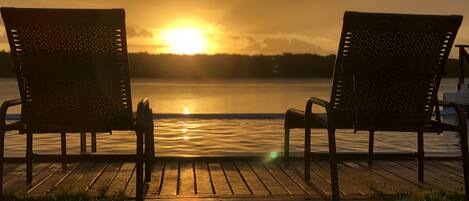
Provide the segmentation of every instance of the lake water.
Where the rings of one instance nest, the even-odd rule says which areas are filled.
[[[252,113],[284,113],[289,107],[304,108],[305,101],[309,96],[314,96],[328,100],[330,95],[331,79],[250,79],[194,81],[161,79],[132,79],[132,96],[134,110],[139,100],[145,97],[149,97],[154,113],[227,114]],[[201,118],[165,118],[159,119],[156,114],[155,125],[155,139],[157,154],[166,156],[225,155],[260,155],[267,154],[273,151],[281,152],[283,144],[283,119],[246,119],[232,118],[228,119],[218,118],[211,119]],[[376,151],[416,151],[416,133],[393,133],[385,132],[376,134]],[[104,133],[98,135],[98,153],[134,153],[135,134],[127,132],[114,132],[112,136]],[[454,133],[446,132],[440,135],[434,134],[427,134],[425,138],[426,151],[432,153],[458,153],[458,139]],[[366,133],[352,134],[352,130],[339,130],[337,134],[338,151],[366,151],[368,137]],[[55,134],[35,135],[34,150],[39,153],[59,153],[60,138]],[[24,154],[25,137],[14,132],[8,132],[6,139],[6,155],[13,156]],[[19,97],[15,78],[2,78],[0,82],[0,101]],[[327,138],[325,130],[315,129],[312,136],[313,151],[327,151]],[[292,131],[292,145],[291,150],[294,154],[302,154],[303,135],[301,130]],[[67,144],[70,153],[79,153],[79,139],[77,134],[68,134]],[[440,94],[446,91],[454,91],[457,79],[446,79],[441,83]],[[12,108],[8,114],[16,114],[20,112],[19,108]]]

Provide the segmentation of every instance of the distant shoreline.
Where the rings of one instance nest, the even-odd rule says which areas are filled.
[[[131,78],[160,78],[201,80],[206,79],[236,79],[245,78],[249,79],[278,78],[282,79],[287,78],[299,79],[310,78],[331,78],[336,55],[329,55],[325,56],[308,53],[286,53],[278,55],[253,55],[223,54],[207,55],[203,54],[189,55],[163,54],[135,53],[129,53],[128,56]],[[0,51],[0,77],[15,77],[13,70],[12,60],[9,52],[4,51]],[[444,77],[458,77],[459,67],[458,59],[449,59],[445,69],[447,73]],[[465,76],[469,78],[469,71],[465,71]]]

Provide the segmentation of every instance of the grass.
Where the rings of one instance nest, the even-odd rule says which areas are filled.
[[[412,193],[396,194],[392,196],[389,200],[396,201],[463,201],[464,199],[464,195],[462,194],[444,192],[434,191],[429,191],[427,190],[422,192]]]

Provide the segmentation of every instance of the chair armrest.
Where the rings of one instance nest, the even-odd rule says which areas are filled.
[[[1,128],[5,128],[4,127],[6,123],[6,115],[8,108],[16,105],[20,105],[22,103],[21,99],[17,98],[19,99],[8,100],[2,103],[2,104],[0,108],[0,122]]]
[[[138,103],[136,117],[136,125],[137,131],[141,132],[145,132],[145,129],[149,126],[148,124],[149,118],[152,118],[151,110],[150,105],[148,98],[144,98]]]
[[[329,115],[330,113],[330,106],[329,102],[326,101],[315,97],[310,97],[307,101],[306,105],[305,114],[305,122],[307,122],[311,121],[312,117],[312,107],[313,105],[317,105],[321,106],[325,108],[328,121],[329,123],[331,116]],[[305,127],[309,125],[310,124],[305,124]]]
[[[326,101],[315,97],[311,97],[307,100],[305,112],[308,113],[308,112],[312,112],[312,106],[316,104],[317,105],[324,107],[326,109],[326,113],[330,110],[330,106],[329,102]]]
[[[439,106],[441,106],[453,108],[455,109],[458,119],[458,127],[463,131],[467,131],[466,116],[464,112],[464,111],[460,105],[453,102],[443,101],[439,100],[438,103]]]

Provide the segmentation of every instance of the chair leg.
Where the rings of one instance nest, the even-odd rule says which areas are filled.
[[[66,146],[66,133],[62,132],[61,135],[61,149],[62,165],[62,169],[65,169],[67,166],[67,164],[66,149],[67,151]]]
[[[80,152],[82,153],[86,153],[86,132],[81,132],[80,135]]]
[[[305,128],[305,132],[304,155],[304,177],[305,181],[309,181],[310,179],[310,174],[311,156],[311,129],[309,128]]]
[[[2,199],[3,185],[3,165],[4,159],[3,161],[4,155],[4,139],[5,133],[4,131],[0,131],[0,200],[4,200]]]
[[[136,201],[143,201],[143,181],[143,154],[143,134],[141,131],[137,131],[137,140],[136,145],[137,143],[136,152]]]
[[[96,132],[94,131],[92,132],[91,133],[91,150],[93,153],[97,152],[97,145]]]
[[[26,180],[28,185],[32,183],[32,168],[33,158],[32,160],[33,154],[33,134],[29,132],[27,134],[27,138],[26,157]]]
[[[284,145],[284,160],[287,161],[289,160],[289,150],[290,134],[290,129],[285,127]]]
[[[335,201],[339,201],[339,188],[338,175],[338,171],[336,153],[335,131],[335,129],[330,129],[329,127],[328,132],[329,147],[330,163],[330,170],[332,189],[332,200]]]
[[[419,131],[418,134],[418,148],[417,152],[418,162],[418,180],[421,182],[425,181],[424,180],[424,148],[423,135],[423,131]]]
[[[463,165],[464,177],[465,196],[465,200],[468,201],[469,201],[469,161],[468,146],[468,142],[467,131],[468,130],[464,129],[460,132],[460,137],[461,149]]]
[[[368,165],[371,166],[372,166],[373,161],[374,145],[374,131],[370,130],[369,133],[369,140],[368,157]]]
[[[150,182],[151,180],[151,172],[152,166],[151,162],[152,158],[151,153],[151,147],[150,142],[151,144],[150,136],[152,135],[148,132],[145,132],[145,149],[144,153],[145,161],[145,176],[144,178],[145,182]]]

